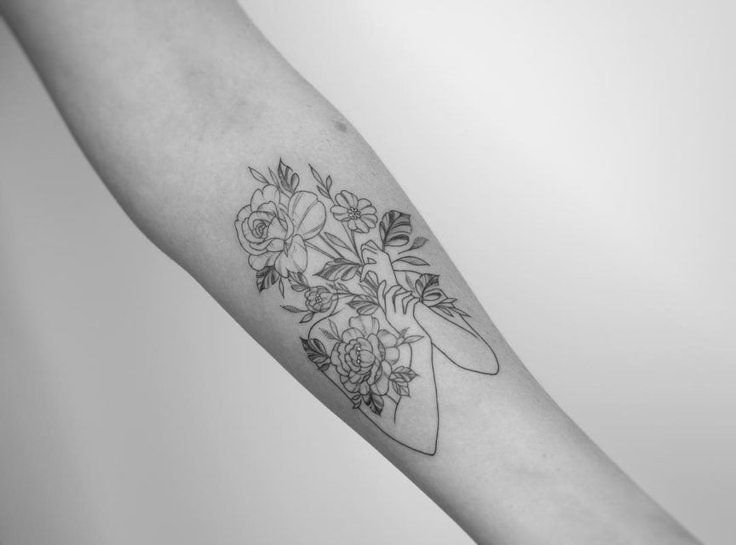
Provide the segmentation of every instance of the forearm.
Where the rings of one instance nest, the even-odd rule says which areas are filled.
[[[307,388],[390,459],[454,517],[477,541],[500,543],[688,543],[690,538],[596,449],[543,392],[507,346],[421,218],[381,162],[346,120],[284,61],[233,3],[228,2],[74,1],[39,2],[6,0],[3,5],[9,22],[33,60],[72,131],[107,186],[143,232],[203,285],[230,314]],[[335,345],[346,343],[348,324],[337,324],[328,363],[308,360],[301,339],[310,338],[310,323],[299,323],[309,309],[301,291],[293,290],[288,273],[302,270],[310,286],[333,287],[312,266],[339,254],[363,265],[349,250],[371,237],[381,241],[378,224],[367,233],[357,232],[331,212],[339,191],[348,191],[372,201],[378,222],[387,211],[396,210],[411,215],[411,239],[424,236],[430,241],[415,252],[441,280],[442,289],[470,315],[475,330],[492,346],[501,370],[496,376],[479,376],[446,362],[422,369],[421,378],[434,371],[441,416],[435,455],[422,454],[375,425],[362,397],[357,411],[342,378],[358,380]],[[254,194],[272,183],[267,167],[277,170],[280,157],[300,175],[299,190],[315,195],[324,204],[325,222],[311,216],[312,228],[295,226],[288,188],[279,191],[288,219],[284,234],[270,233],[277,243],[262,245],[260,227],[249,223]],[[292,248],[298,234],[305,243],[308,264],[279,244]],[[325,197],[309,166],[334,182]],[[347,250],[317,239],[329,233],[346,241]],[[268,269],[270,288],[258,283],[258,273]],[[383,309],[376,309],[381,329],[398,335],[380,316]],[[266,175],[266,184],[250,175],[249,166]],[[299,314],[282,309],[286,304],[306,311]],[[381,395],[376,379],[368,386]]]

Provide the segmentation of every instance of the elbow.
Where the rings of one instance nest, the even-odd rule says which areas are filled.
[[[437,438],[435,437],[433,441],[420,445],[415,449],[419,452],[428,456],[434,456],[437,451]]]
[[[475,357],[464,358],[463,360],[457,361],[451,360],[459,367],[463,369],[485,375],[496,375],[500,372],[500,367],[498,359],[494,351],[489,346],[488,349],[483,351],[483,354],[480,354]]]
[[[481,339],[483,345],[476,356],[472,360],[471,365],[468,366],[462,365],[466,369],[487,375],[496,375],[500,372],[500,367],[497,355],[490,345],[485,339]]]
[[[432,456],[437,453],[437,433],[421,438],[414,438],[405,442],[402,442],[403,445],[421,454]]]
[[[395,437],[399,442],[405,446],[421,454],[432,456],[437,452],[439,425],[439,415],[435,409],[434,414],[430,415],[420,423],[415,421],[407,425],[400,437]]]
[[[490,375],[496,375],[500,372],[500,367],[496,353],[489,347],[490,356],[485,360],[485,370],[481,372]]]

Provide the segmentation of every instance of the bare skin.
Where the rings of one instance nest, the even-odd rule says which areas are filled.
[[[404,472],[480,543],[559,544],[692,544],[698,542],[609,460],[542,390],[501,336],[406,195],[355,129],[276,52],[234,1],[69,0],[0,0],[0,11],[24,47],[79,144],[110,191],[140,229],[199,282],[295,378]],[[323,182],[329,172],[335,186],[324,195],[309,166],[318,164]],[[334,311],[335,330],[327,340],[315,325]],[[401,266],[402,251],[422,243],[407,267]],[[275,177],[248,175],[249,168],[266,170],[273,166]],[[436,291],[423,269],[440,278]],[[330,265],[341,257],[351,262],[339,268]],[[366,300],[355,299],[362,285]],[[293,171],[279,166],[282,157]]]

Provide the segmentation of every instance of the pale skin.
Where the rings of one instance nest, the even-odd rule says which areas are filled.
[[[236,3],[226,0],[98,0],[0,0],[0,12],[21,42],[74,135],[100,177],[134,222],[153,242],[192,275],[294,377],[416,483],[481,544],[692,544],[698,541],[615,466],[556,405],[531,376],[501,336],[405,194],[367,144],[329,102],[317,93],[271,46]],[[417,418],[411,417],[412,405],[398,403],[395,433],[419,448],[408,448],[378,428],[364,410],[355,410],[343,391],[306,359],[299,339],[307,330],[279,307],[279,294],[256,290],[246,256],[232,233],[233,216],[259,183],[246,176],[248,166],[273,163],[285,155],[296,165],[323,164],[343,189],[368,196],[377,210],[399,209],[411,214],[415,231],[432,240],[424,253],[450,293],[464,304],[472,328],[449,322],[412,297],[377,247],[356,248],[385,281],[380,288],[381,318],[422,338],[412,344],[412,362],[426,379],[432,360],[441,416],[436,454],[425,438],[432,435],[431,400],[417,382]]]

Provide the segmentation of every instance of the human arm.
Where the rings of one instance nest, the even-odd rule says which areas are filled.
[[[535,441],[546,444],[557,467],[572,467],[571,458],[583,461],[581,473],[563,480],[571,490],[581,490],[584,482],[615,492],[616,497],[639,498],[602,459],[597,462],[588,444],[541,393],[507,350],[417,215],[354,132],[342,133],[331,123],[340,117],[289,72],[265,45],[235,38],[230,48],[221,46],[222,34],[229,35],[230,22],[213,25],[220,33],[199,29],[222,8],[210,2],[193,29],[177,15],[173,28],[161,28],[154,14],[143,14],[132,32],[136,39],[146,40],[148,26],[173,39],[175,47],[190,47],[182,57],[151,70],[147,63],[153,52],[166,51],[165,45],[150,41],[131,51],[130,32],[120,44],[103,20],[95,19],[92,27],[101,26],[100,47],[112,40],[109,51],[85,62],[85,55],[69,57],[61,39],[53,48],[51,65],[73,57],[72,70],[80,81],[67,84],[51,83],[57,100],[107,183],[146,232],[197,277],[246,327],[313,391],[375,443],[469,528],[477,538],[507,535],[501,526],[519,528],[530,534],[549,527],[549,513],[530,503],[533,498],[551,507],[550,491],[558,484]],[[280,298],[272,288],[259,295],[254,288],[254,274],[232,231],[232,219],[258,184],[248,175],[246,166],[274,165],[281,155],[299,171],[305,186],[310,178],[307,163],[322,165],[340,185],[370,198],[381,212],[391,208],[412,212],[414,231],[432,239],[421,254],[431,263],[449,293],[465,303],[479,328],[501,352],[502,373],[483,382],[459,373],[445,375],[440,383],[444,399],[441,442],[436,457],[428,459],[411,455],[365,424],[364,420],[305,358],[298,339],[304,328],[280,308]],[[622,512],[616,523],[635,529],[641,508]],[[264,71],[251,68],[264,47],[270,62]],[[524,512],[506,513],[504,505],[524,502]],[[127,97],[119,97],[129,84],[145,91]],[[593,493],[585,496],[589,505],[608,505]],[[63,13],[53,18],[63,30],[70,25]],[[203,69],[195,57],[211,47]],[[538,471],[536,480],[513,461]],[[79,40],[90,38],[80,20]],[[561,509],[560,523],[575,510]],[[171,36],[181,30],[186,46]],[[121,57],[133,66],[129,70],[120,66]],[[240,28],[250,29],[246,22],[234,17]],[[124,21],[132,15],[122,13],[115,19]],[[583,526],[566,525],[571,532]],[[112,78],[109,87],[100,79]],[[536,438],[526,444],[524,436]]]

